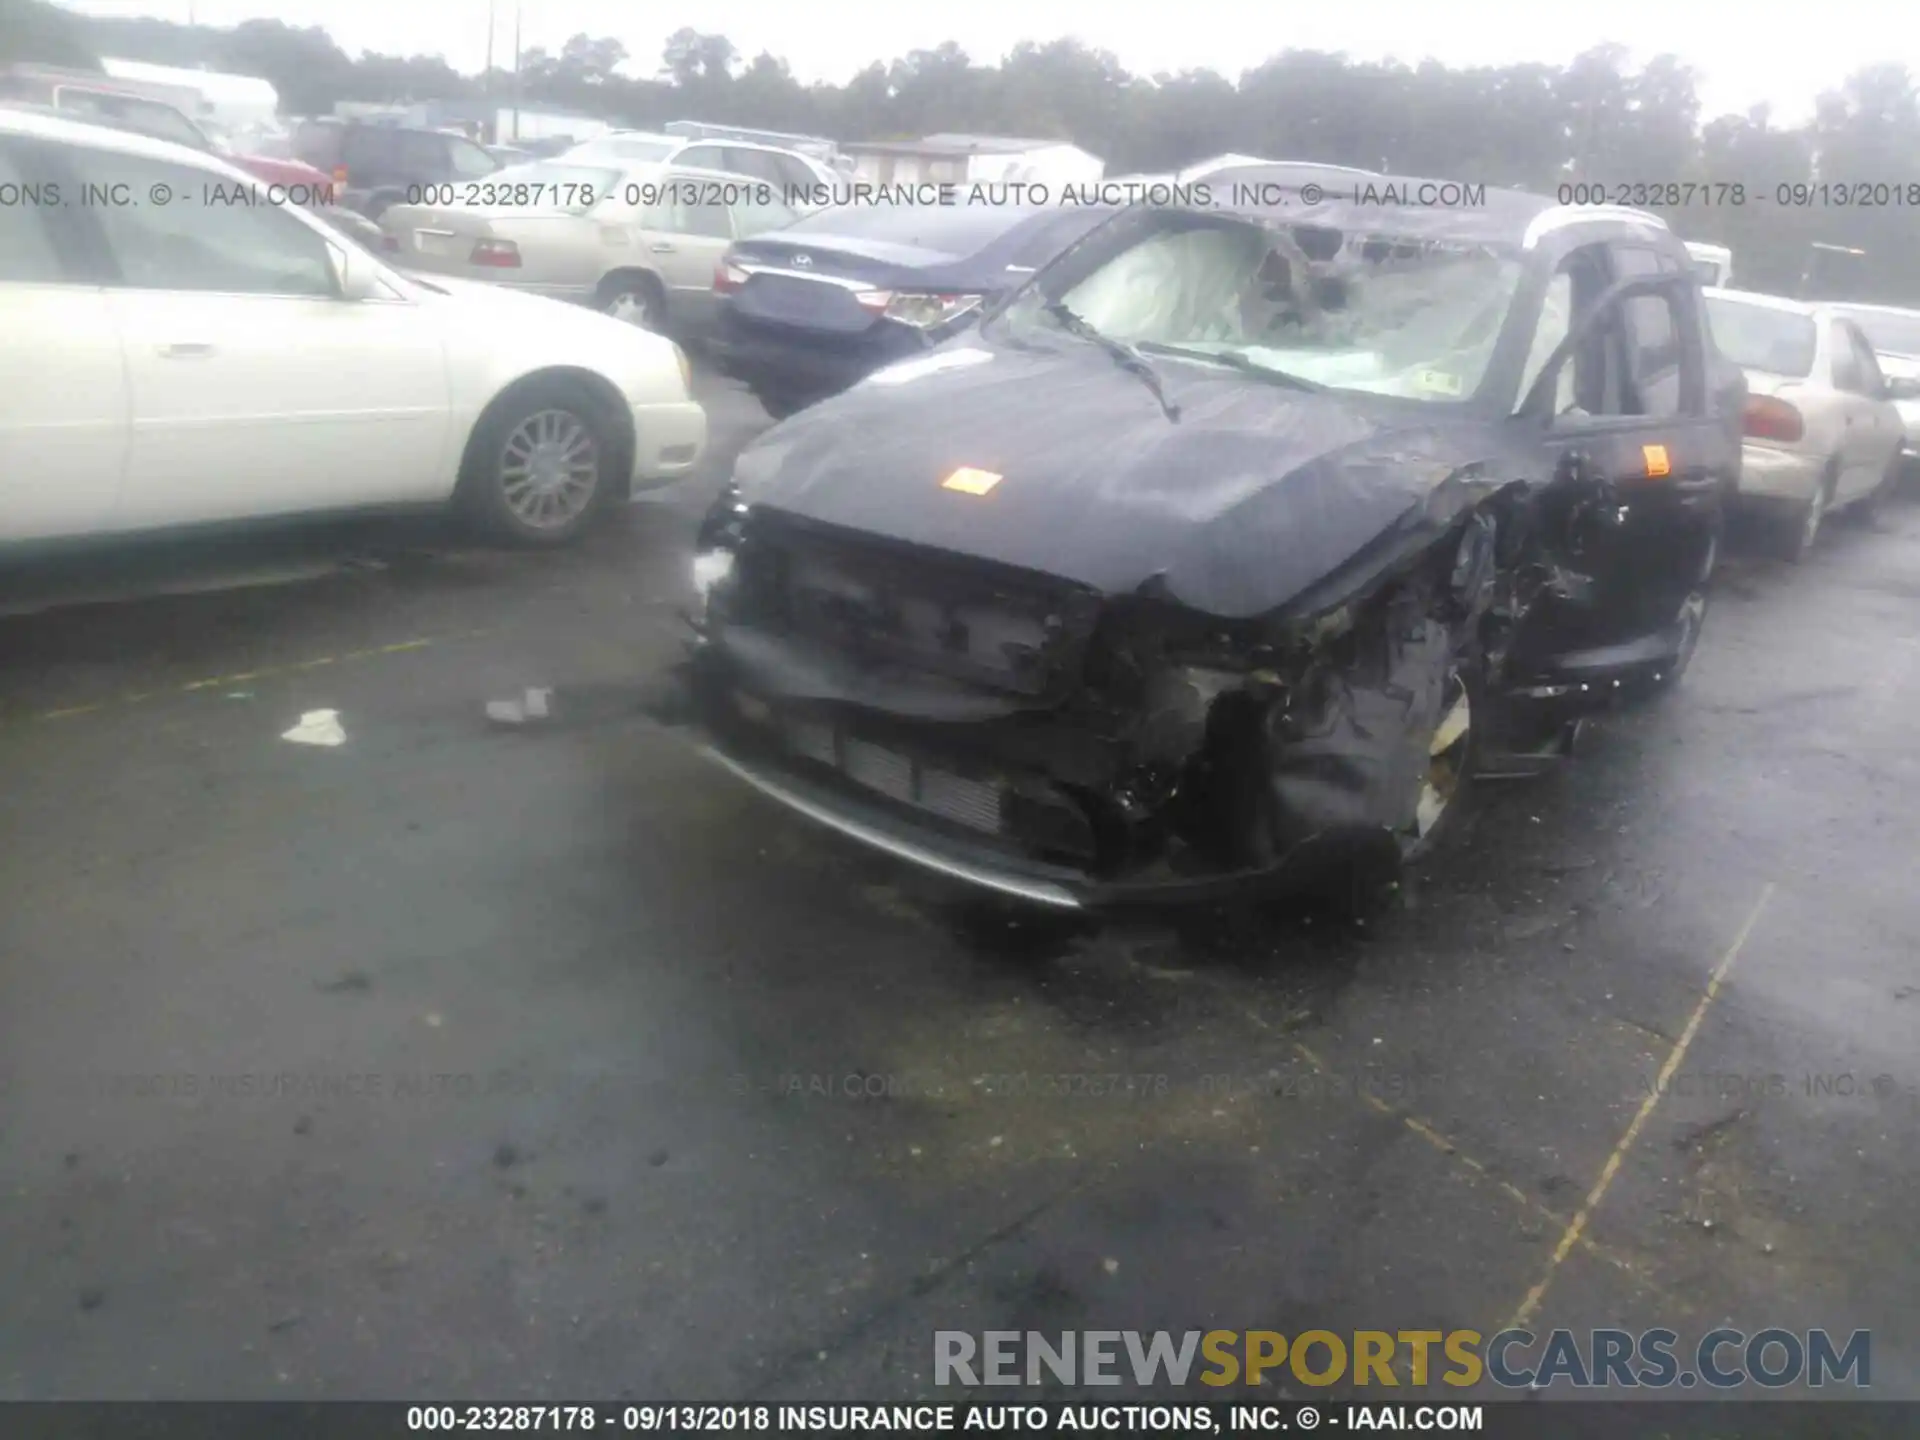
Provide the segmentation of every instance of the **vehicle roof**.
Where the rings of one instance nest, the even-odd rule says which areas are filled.
[[[1385,195],[1418,195],[1421,187],[1461,183],[1430,177],[1381,174],[1319,185],[1320,197],[1311,205],[1298,196],[1285,204],[1250,203],[1242,193],[1237,204],[1231,191],[1223,210],[1270,223],[1284,218],[1288,223],[1450,241],[1532,248],[1546,235],[1565,226],[1611,226],[1625,233],[1651,231],[1671,236],[1667,223],[1650,212],[1612,206],[1563,206],[1551,199],[1523,190],[1486,186],[1481,189],[1479,206],[1424,204],[1381,199]],[[1235,172],[1236,184],[1255,185],[1270,181],[1299,192],[1305,187],[1304,170],[1318,170],[1333,175],[1346,174],[1343,168],[1282,162]]]
[[[459,138],[466,138],[460,130],[424,125],[414,125],[377,117],[328,115],[296,118],[290,122],[293,126],[308,125],[329,125],[360,128],[385,132],[407,132],[440,135],[453,135]]]
[[[0,133],[55,143],[104,149],[177,164],[190,165],[229,178],[247,178],[244,173],[204,151],[155,138],[136,130],[68,118],[68,112],[11,104],[0,104]]]
[[[1769,295],[1756,292],[1710,287],[1703,287],[1702,294],[1711,299],[1721,299],[1784,312],[1800,314],[1813,317],[1826,307],[1794,298]]]
[[[1845,313],[1854,312],[1916,318],[1920,318],[1920,309],[1864,302],[1842,301],[1827,302],[1829,308]]]

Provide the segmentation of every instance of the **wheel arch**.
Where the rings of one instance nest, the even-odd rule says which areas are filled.
[[[630,495],[637,440],[632,411],[617,387],[601,373],[578,366],[552,365],[519,376],[499,390],[475,416],[463,447],[457,478],[457,486],[466,486],[481,460],[480,440],[492,419],[509,406],[520,401],[528,392],[556,384],[577,388],[587,396],[598,417],[609,426],[614,444],[615,479],[614,494],[624,497]]]

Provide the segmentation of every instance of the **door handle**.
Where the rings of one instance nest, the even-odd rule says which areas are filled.
[[[214,353],[214,345],[206,342],[180,342],[162,346],[159,353],[165,358],[202,358],[210,356]]]
[[[675,252],[676,247],[669,243],[657,242],[649,245],[649,250],[653,253],[666,254]]]

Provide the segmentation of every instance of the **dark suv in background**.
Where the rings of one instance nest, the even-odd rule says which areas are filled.
[[[738,242],[728,250],[714,278],[714,290],[722,297],[719,335],[712,348],[722,371],[747,385],[772,417],[780,419],[854,384],[875,370],[943,342],[969,328],[992,303],[1116,212],[1106,207],[1015,207],[984,205],[848,205],[815,213],[785,228]]]
[[[502,168],[500,161],[479,144],[463,136],[442,131],[382,123],[323,117],[299,121],[294,131],[293,150],[298,159],[332,175],[341,202],[375,220],[389,205],[417,200],[408,187],[479,180]]]

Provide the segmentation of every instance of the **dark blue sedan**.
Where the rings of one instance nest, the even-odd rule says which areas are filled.
[[[735,243],[719,264],[713,285],[723,298],[714,353],[722,371],[745,383],[776,420],[845,389],[873,371],[947,339],[975,322],[983,310],[1115,212],[1102,207],[849,205],[821,211],[781,230]]]

